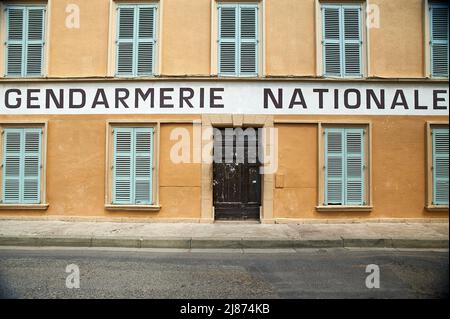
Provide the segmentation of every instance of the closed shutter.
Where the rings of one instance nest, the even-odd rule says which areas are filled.
[[[3,190],[3,203],[13,203],[36,204],[40,203],[40,185],[42,158],[42,130],[38,128],[34,129],[4,129],[4,159]]]
[[[362,55],[361,6],[345,5],[324,5],[322,8],[323,34],[323,50],[324,72],[325,76],[354,77],[362,77]]]
[[[151,75],[153,72],[154,58],[155,36],[155,7],[138,7],[138,19],[137,42],[137,75]]]
[[[44,41],[45,35],[44,31],[45,19],[45,9],[41,7],[6,7],[7,19],[6,64],[6,76],[39,76],[42,74],[44,51]]]
[[[257,6],[240,6],[240,53],[239,66],[241,75],[256,76],[257,74],[257,53],[258,47],[257,28],[258,24],[257,19]]]
[[[219,73],[222,75],[233,75],[237,74],[237,67],[238,63],[237,59],[238,41],[237,19],[238,11],[237,6],[221,6],[219,9]]]
[[[27,21],[27,31],[26,62],[26,76],[37,76],[41,75],[42,71],[42,66],[44,51],[44,8],[29,8],[27,14],[28,12]]]
[[[114,128],[114,147],[113,184],[113,204],[152,204],[152,186],[153,164],[153,128]]]
[[[152,200],[151,196],[152,192],[152,151],[153,129],[149,128],[135,128],[135,151],[134,153],[135,157],[134,174],[135,178],[134,182],[135,188],[135,204],[151,204]]]
[[[134,57],[134,32],[135,24],[134,20],[135,10],[133,7],[118,7],[118,24],[117,47],[117,75],[132,75],[134,71],[133,67]]]
[[[449,205],[449,129],[432,129],[433,145],[433,205]]]
[[[344,6],[342,10],[343,10],[343,42],[344,46],[343,51],[345,76],[355,76],[359,77],[362,76],[361,71],[361,56],[362,50],[361,27],[361,7],[358,6],[354,7],[348,6]]]
[[[152,75],[154,71],[154,62],[156,39],[156,7],[145,5],[136,5],[132,6],[119,6],[118,11],[117,53],[117,75],[126,75],[130,76],[147,75]]]
[[[114,128],[114,162],[113,167],[114,173],[113,196],[113,203],[118,204],[130,204],[133,197],[132,190],[132,183],[133,161],[132,157],[133,143],[133,128]]]
[[[25,8],[7,8],[7,31],[6,54],[6,74],[9,76],[22,76],[23,72],[22,66],[24,47],[24,24]]]
[[[219,75],[244,76],[257,76],[258,72],[258,5],[233,5],[227,4],[219,6],[219,33],[218,40],[219,46],[218,50],[219,56]]]
[[[325,129],[325,205],[344,205],[344,183],[345,179],[344,154],[344,129]]]
[[[449,55],[448,49],[449,29],[449,12],[448,5],[444,4],[430,4],[430,35],[431,57],[431,74],[435,77],[448,77]]]
[[[336,6],[327,6],[322,8],[323,20],[323,43],[324,69],[326,75],[336,76],[340,76],[342,71],[341,66],[341,30],[340,7]]]
[[[330,128],[325,130],[325,205],[364,205],[364,197],[365,199],[364,188],[364,129],[359,129]]]
[[[346,169],[346,181],[345,185],[346,205],[364,205],[364,158],[363,154],[364,146],[364,133],[363,129],[345,129]]]

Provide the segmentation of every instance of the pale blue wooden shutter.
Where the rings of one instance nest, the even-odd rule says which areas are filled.
[[[132,189],[133,155],[133,128],[115,128],[113,132],[114,136],[114,153],[113,176],[113,204],[130,204],[133,198]]]
[[[239,51],[240,56],[239,61],[239,67],[240,75],[253,76],[257,76],[258,38],[258,23],[257,19],[258,15],[257,10],[257,6],[253,5],[241,5],[239,8],[239,23],[240,21],[239,29],[240,33],[239,44]]]
[[[334,76],[340,76],[342,71],[341,66],[341,31],[340,6],[329,5],[331,6],[323,6],[322,9],[323,33],[323,48],[324,70],[325,75]]]
[[[25,9],[18,7],[7,7],[6,10],[7,34],[6,49],[6,76],[22,76],[23,72],[23,58],[25,38]]]
[[[449,129],[432,129],[433,145],[433,205],[449,205]]]
[[[7,35],[6,48],[6,75],[11,76],[38,76],[42,75],[44,53],[45,23],[45,9],[41,7],[29,6],[31,7],[7,7]]]
[[[21,193],[21,183],[22,171],[21,167],[22,149],[23,130],[19,129],[4,129],[3,134],[4,134],[3,167],[3,176],[2,191],[3,203],[20,203]]]
[[[130,76],[151,75],[154,73],[154,63],[156,40],[156,6],[148,5],[124,5],[118,7],[118,21],[117,44],[117,75],[126,75]]]
[[[136,61],[137,59],[137,75],[150,75],[153,73],[154,65],[155,43],[155,14],[156,8],[148,6],[138,6],[138,14],[137,47],[135,50],[137,53]]]
[[[26,65],[26,76],[38,76],[42,74],[42,70],[44,51],[44,8],[28,8],[27,13],[27,35],[26,58],[25,57]]]
[[[448,49],[449,29],[449,9],[447,4],[443,3],[434,3],[430,5],[430,36],[431,58],[431,73],[433,77],[448,77],[449,55]]]
[[[153,157],[153,128],[114,128],[114,139],[113,192],[113,204],[134,204],[147,205],[152,204],[152,198]]]
[[[331,5],[322,5],[323,37],[323,50],[324,72],[325,76],[354,77],[362,77],[362,35],[361,6],[345,5]]]
[[[238,5],[225,5],[223,6],[219,6],[219,37],[218,41],[219,47],[218,49],[219,53],[219,75],[237,75],[238,57],[238,11]]]
[[[345,205],[364,205],[364,129],[345,129],[345,200]]]
[[[343,12],[343,42],[344,72],[345,72],[344,76],[355,76],[359,77],[362,76],[361,69],[362,46],[361,27],[361,6],[345,6],[342,8]]]
[[[36,204],[40,203],[40,184],[42,160],[42,130],[38,128],[28,129],[5,129],[4,133],[5,137],[4,158],[3,195],[3,203],[11,203]]]
[[[135,8],[131,6],[120,6],[118,9],[118,21],[117,44],[117,62],[116,60],[117,68],[117,75],[133,75],[134,71],[134,45],[135,23]]]
[[[152,204],[152,173],[153,167],[152,163],[153,135],[153,128],[134,128],[135,133],[134,166],[134,204]]]
[[[325,129],[325,201],[325,205],[344,205],[344,170],[345,172],[344,163],[344,129]]]

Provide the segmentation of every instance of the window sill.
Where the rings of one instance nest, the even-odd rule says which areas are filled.
[[[47,209],[49,206],[48,202],[47,204],[0,204],[0,210],[47,210]]]
[[[340,212],[350,211],[355,212],[368,212],[372,211],[373,207],[374,206],[341,206],[335,205],[337,206],[316,206],[316,210],[320,212],[321,211]]]
[[[430,205],[425,207],[426,210],[432,212],[442,212],[449,211],[449,206],[441,205]]]
[[[105,207],[108,210],[122,210],[141,211],[160,211],[161,207],[160,205],[122,205],[106,204]]]

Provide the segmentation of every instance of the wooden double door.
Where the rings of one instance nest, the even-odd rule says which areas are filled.
[[[257,129],[249,128],[242,129],[224,128],[214,128],[214,153],[213,176],[213,201],[215,216],[215,220],[259,220],[260,216],[261,196],[261,186],[260,163],[258,154],[261,147]]]

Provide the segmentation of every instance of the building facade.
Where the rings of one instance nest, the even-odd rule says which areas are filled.
[[[223,0],[51,0],[41,1],[12,0],[0,2],[0,130],[0,217],[135,219],[170,221],[213,222],[217,220],[258,220],[262,223],[337,220],[448,219],[448,104],[448,41],[449,37],[448,6],[446,2],[427,0]]]

